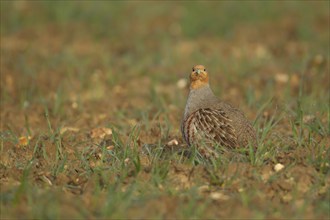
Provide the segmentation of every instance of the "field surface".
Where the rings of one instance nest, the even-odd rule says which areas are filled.
[[[166,218],[195,219],[225,218],[248,219],[329,219],[330,184],[329,82],[329,1],[211,1],[207,2],[95,1],[1,1],[1,28],[0,41],[1,62],[0,193],[1,219],[98,219],[102,218],[127,219],[162,219]],[[249,149],[232,150],[222,154],[216,159],[205,160],[199,157],[194,148],[188,148],[181,137],[180,123],[189,89],[189,76],[192,66],[203,63],[209,71],[211,87],[217,96],[243,110],[258,132],[259,144],[256,152]]]

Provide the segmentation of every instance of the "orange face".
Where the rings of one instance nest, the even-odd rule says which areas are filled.
[[[192,68],[192,72],[190,75],[190,79],[191,83],[190,86],[192,89],[196,89],[201,87],[207,84],[208,84],[209,79],[208,74],[204,66],[202,65],[197,65]]]

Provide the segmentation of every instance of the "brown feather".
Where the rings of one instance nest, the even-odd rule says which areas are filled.
[[[235,134],[235,130],[231,123],[232,121],[226,116],[225,112],[220,109],[203,108],[196,111],[191,114],[183,123],[182,127],[182,131],[184,138],[189,145],[198,142],[201,138],[207,141],[218,143],[223,146],[230,147],[237,147],[237,138]]]

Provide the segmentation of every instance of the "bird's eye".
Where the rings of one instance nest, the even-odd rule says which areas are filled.
[[[193,73],[195,70],[193,67],[192,69]]]
[[[203,70],[206,71],[206,69]]]

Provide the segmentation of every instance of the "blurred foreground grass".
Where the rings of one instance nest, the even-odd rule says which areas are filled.
[[[124,1],[120,2],[88,1],[1,1],[1,156],[0,173],[1,195],[1,218],[147,218],[322,218],[329,217],[329,56],[329,1],[262,1],[178,2]],[[256,153],[235,152],[212,161],[201,161],[195,156],[188,158],[181,152],[179,146],[168,146],[168,142],[176,138],[183,145],[179,127],[188,89],[177,82],[185,82],[192,66],[198,63],[205,64],[211,75],[211,85],[217,95],[243,109],[251,120],[255,119],[255,125],[262,141]],[[110,127],[112,134],[104,134],[97,127]],[[286,167],[278,173],[273,170],[278,162]]]

